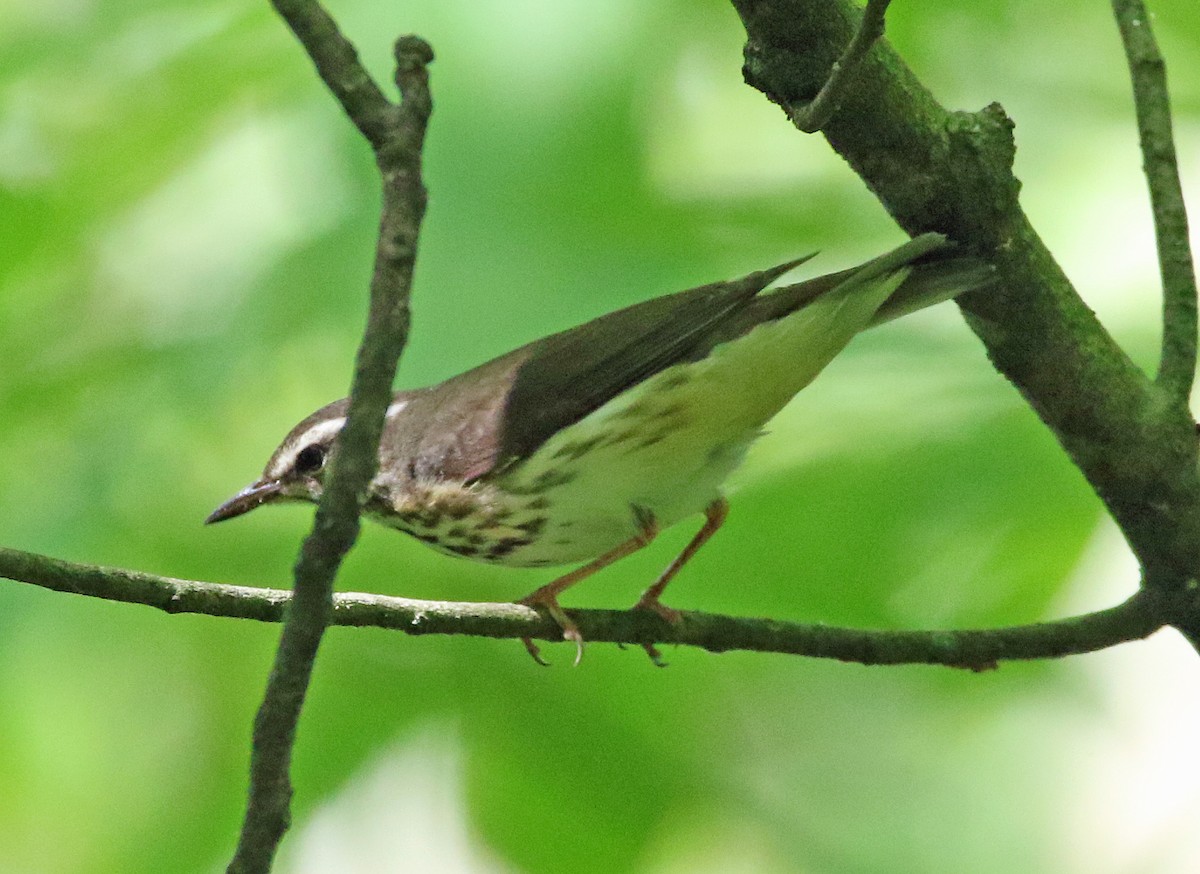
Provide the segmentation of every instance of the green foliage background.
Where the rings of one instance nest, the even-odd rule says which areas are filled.
[[[323,649],[296,756],[297,821],[279,868],[285,871],[1158,872],[1195,870],[1200,679],[1192,655],[1170,635],[1101,656],[971,675],[932,669],[871,669],[764,655],[668,651],[669,670],[655,670],[640,652],[595,645],[574,671],[566,647],[548,647],[554,669],[538,669],[516,643],[333,629]],[[361,325],[378,209],[372,160],[266,4],[129,0],[17,0],[0,7],[0,537],[7,546],[183,577],[283,587],[311,511],[289,507],[204,530],[206,512],[253,477],[280,436],[308,411],[345,393]],[[434,382],[531,339],[634,301],[821,250],[816,269],[836,270],[902,239],[871,195],[817,138],[804,138],[739,77],[742,32],[731,8],[720,2],[353,2],[331,9],[383,81],[394,35],[417,31],[435,45],[435,112],[426,155],[431,202],[419,258],[413,339],[400,367],[403,386]],[[781,416],[740,477],[728,526],[672,588],[670,603],[686,608],[881,627],[954,627],[1018,622],[1109,604],[1133,589],[1137,575],[1085,484],[948,305],[864,336]],[[243,806],[249,732],[279,629],[240,621],[167,615],[0,582],[0,871],[179,872],[216,870],[230,852]],[[888,34],[944,102],[969,110],[999,99],[1015,119],[1025,206],[1093,307],[1140,362],[1155,359],[1157,301],[1153,248],[1125,70],[1106,2],[895,4]],[[515,599],[553,575],[474,566],[368,526],[339,587],[429,598]],[[1193,200],[1200,171],[1200,21],[1193,0],[1153,2],[1173,87],[1183,168]],[[567,605],[626,606],[692,532],[685,526],[570,594]]]

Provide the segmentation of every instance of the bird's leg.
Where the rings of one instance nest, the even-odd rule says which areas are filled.
[[[722,525],[728,515],[729,505],[725,498],[721,497],[711,503],[705,510],[705,523],[683,550],[662,573],[653,585],[647,588],[633,608],[653,611],[670,623],[678,622],[681,617],[680,612],[661,603],[660,596],[668,584],[679,571],[716,532]],[[652,644],[645,644],[644,648],[657,666],[664,666],[660,653]]]
[[[579,629],[558,604],[557,598],[559,594],[580,581],[624,557],[646,546],[657,536],[659,529],[657,522],[649,511],[635,505],[634,514],[639,529],[635,535],[587,564],[554,580],[521,599],[517,603],[533,607],[543,607],[563,630],[563,639],[575,642],[577,648],[575,664],[579,664],[583,651],[583,640]],[[539,649],[529,637],[522,641],[532,657],[541,664],[546,664],[540,655]]]
[[[668,622],[677,622],[680,618],[680,612],[662,604],[659,599],[665,588],[679,571],[716,532],[722,525],[728,515],[729,505],[726,499],[722,497],[712,502],[705,510],[705,523],[683,550],[662,573],[653,585],[647,588],[635,605],[633,609],[648,609],[657,613]]]

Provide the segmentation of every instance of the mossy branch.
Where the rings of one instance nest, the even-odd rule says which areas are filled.
[[[567,610],[591,645],[606,642],[635,645],[673,644],[698,647],[715,652],[746,650],[825,658],[871,665],[924,664],[983,670],[1007,661],[1053,658],[1090,652],[1146,637],[1168,624],[1184,624],[1200,617],[1200,603],[1194,598],[1172,598],[1145,588],[1118,606],[1081,616],[1004,628],[960,630],[897,631],[869,630],[685,611],[679,624],[670,624],[649,611]],[[155,576],[146,573],[76,564],[0,547],[0,576],[58,591],[155,607],[169,613],[186,613],[277,622],[284,616],[292,594],[286,590],[228,585]],[[362,593],[333,594],[330,625],[390,628],[412,635],[454,634],[498,638],[562,641],[562,630],[548,615],[514,603],[472,603],[417,600]]]

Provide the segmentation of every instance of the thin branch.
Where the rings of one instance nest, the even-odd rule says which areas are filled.
[[[1172,121],[1165,66],[1152,31],[1150,19],[1142,0],[1111,0],[1120,31],[1131,75],[1143,164],[1151,199],[1163,291],[1163,329],[1161,355],[1157,381],[1176,401],[1187,404],[1193,384],[1197,360],[1197,291],[1193,259],[1190,249],[1186,209],[1182,193],[1172,129]]]
[[[857,28],[841,56],[833,63],[828,77],[814,99],[810,102],[789,112],[790,118],[797,128],[806,133],[814,133],[822,129],[838,109],[842,98],[847,92],[854,79],[855,72],[872,47],[884,35],[886,10],[892,0],[868,0]]]
[[[396,80],[402,103],[393,108],[374,85],[334,23],[315,2],[285,2],[276,5],[314,61],[320,73],[355,124],[372,143],[383,181],[383,206],[367,324],[356,362],[347,420],[337,439],[337,448],[311,533],[304,543],[296,565],[294,595],[284,615],[284,627],[264,697],[255,721],[248,802],[237,849],[227,869],[232,874],[265,874],[290,822],[290,764],[296,729],[322,636],[333,615],[333,582],[343,558],[357,538],[359,502],[376,470],[378,447],[397,363],[408,334],[410,291],[418,231],[427,199],[421,179],[421,151],[431,107],[426,67],[432,60],[432,49],[417,37],[402,37],[396,44]]]
[[[321,79],[339,102],[350,119],[376,150],[388,141],[395,127],[397,106],[391,102],[361,65],[355,47],[340,31],[336,23],[320,4],[311,0],[272,0],[272,5],[298,38],[313,62]]]
[[[637,645],[670,644],[694,646],[715,652],[745,650],[826,658],[871,665],[927,664],[979,670],[1003,661],[1053,658],[1096,651],[1148,636],[1169,623],[1182,624],[1200,611],[1194,601],[1167,601],[1156,589],[1144,588],[1124,603],[1102,611],[1056,621],[993,629],[914,631],[865,630],[685,611],[681,623],[671,625],[649,611],[568,610],[588,641]],[[0,547],[0,575],[53,590],[155,607],[169,613],[189,613],[277,622],[284,616],[291,594],[285,590],[246,587],[160,577],[139,572],[81,565]],[[358,593],[334,594],[331,625],[396,629],[411,635],[452,634],[514,639],[531,638],[562,642],[562,630],[553,620],[531,608],[511,603],[436,602]]]

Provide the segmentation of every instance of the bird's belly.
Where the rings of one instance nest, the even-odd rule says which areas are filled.
[[[440,552],[483,562],[518,567],[541,567],[586,562],[635,537],[648,517],[661,529],[702,511],[720,495],[720,484],[740,461],[751,438],[726,447],[707,447],[703,453],[691,452],[681,434],[648,445],[594,444],[586,454],[567,453],[543,459],[541,451],[509,474],[490,482],[467,485],[443,482],[414,485],[392,496],[379,489],[363,509],[373,520],[408,533]]]
[[[404,532],[442,553],[487,563],[519,567],[543,567],[589,560],[631,537],[638,530],[632,513],[627,507],[624,513],[594,506],[580,507],[570,502],[552,501],[539,495],[508,494],[489,487],[441,484],[441,490],[455,489],[469,501],[481,498],[473,511],[446,513],[427,503],[417,512],[372,511],[369,506],[365,513],[375,521]]]
[[[721,484],[741,461],[757,430],[731,443],[712,445],[696,440],[686,430],[594,444],[581,453],[578,448],[592,440],[584,433],[574,435],[584,441],[571,453],[551,442],[510,475],[497,481],[497,485],[511,493],[536,495],[547,503],[545,524],[538,538],[505,558],[504,564],[535,566],[580,562],[593,559],[635,536],[648,517],[662,530],[689,516],[699,514],[721,495]]]

